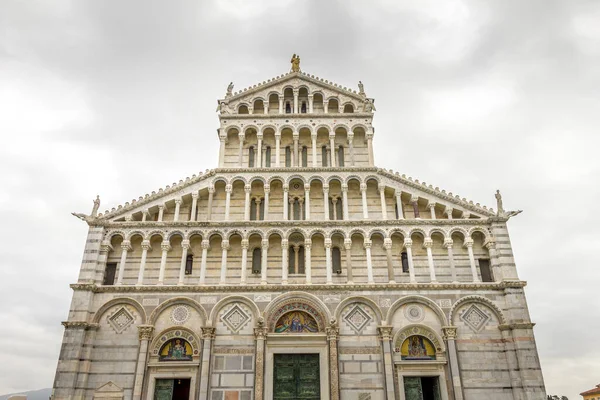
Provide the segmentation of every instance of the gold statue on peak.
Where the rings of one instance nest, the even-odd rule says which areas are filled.
[[[292,63],[291,70],[293,72],[300,72],[300,59],[299,55],[293,54],[293,55],[290,62]]]

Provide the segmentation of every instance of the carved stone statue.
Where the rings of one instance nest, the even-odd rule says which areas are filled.
[[[291,70],[293,72],[300,72],[300,59],[299,55],[293,54],[293,55],[290,62],[292,63]]]
[[[96,217],[97,215],[98,210],[100,206],[100,199],[98,194],[96,198],[93,202],[93,208],[91,213],[91,217]]]
[[[502,198],[502,196],[499,190],[496,191],[495,197],[497,201],[497,215],[502,215],[504,212]]]
[[[504,212],[504,215],[508,218],[514,217],[515,216],[521,213],[522,213],[523,210],[515,210],[517,211],[512,211]]]
[[[221,114],[231,114],[231,110],[227,102],[223,101],[221,101],[217,109],[220,113]]]
[[[226,96],[225,97],[227,98],[232,96],[232,92],[234,87],[233,81],[232,83],[231,81],[227,88]]]
[[[360,80],[358,84],[359,91],[359,95],[361,95],[365,96],[364,87],[364,86]]]
[[[376,111],[374,104],[372,99],[366,98],[364,104],[364,110],[365,112],[369,112]]]

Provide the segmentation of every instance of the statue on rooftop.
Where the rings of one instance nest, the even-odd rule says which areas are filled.
[[[376,110],[372,99],[366,98],[364,104],[364,112],[371,112]]]
[[[292,63],[291,70],[293,72],[300,72],[300,59],[299,55],[293,54],[293,55],[290,62]]]
[[[361,95],[365,96],[364,87],[364,86],[360,80],[358,84],[359,91],[359,95]]]
[[[221,101],[220,103],[219,101],[219,105],[217,109],[220,113],[221,114],[231,114],[231,110],[228,104],[229,103],[225,101]]]
[[[93,202],[93,208],[91,213],[91,217],[96,217],[97,215],[98,210],[100,206],[100,199],[98,194],[96,198]]]
[[[502,196],[499,190],[496,191],[495,197],[497,201],[497,215],[501,215],[504,214],[503,204],[502,200]]]
[[[231,81],[227,88],[226,96],[225,97],[227,98],[232,96],[232,92],[234,87],[233,81],[232,83]]]

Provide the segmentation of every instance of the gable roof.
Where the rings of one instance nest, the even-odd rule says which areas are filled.
[[[599,384],[595,386],[597,387],[592,389],[591,389],[587,391],[580,393],[581,396],[585,396],[590,395],[600,394],[600,384]]]

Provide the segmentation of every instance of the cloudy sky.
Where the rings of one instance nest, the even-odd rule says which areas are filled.
[[[398,171],[495,208],[494,190],[502,189],[505,208],[526,210],[509,224],[520,277],[529,282],[526,291],[548,392],[576,398],[578,393],[600,383],[600,305],[597,251],[599,247],[600,143],[600,2],[592,1],[369,0],[307,1],[278,0],[128,1],[0,1],[0,222],[0,394],[52,386],[63,329],[59,322],[66,319],[72,293],[68,285],[76,281],[88,227],[69,212],[90,212],[95,194],[102,196],[101,211],[217,165],[216,102],[231,80],[239,89],[289,71],[290,54],[300,53],[304,71],[352,88],[362,79],[368,96],[376,98],[375,164]]]

